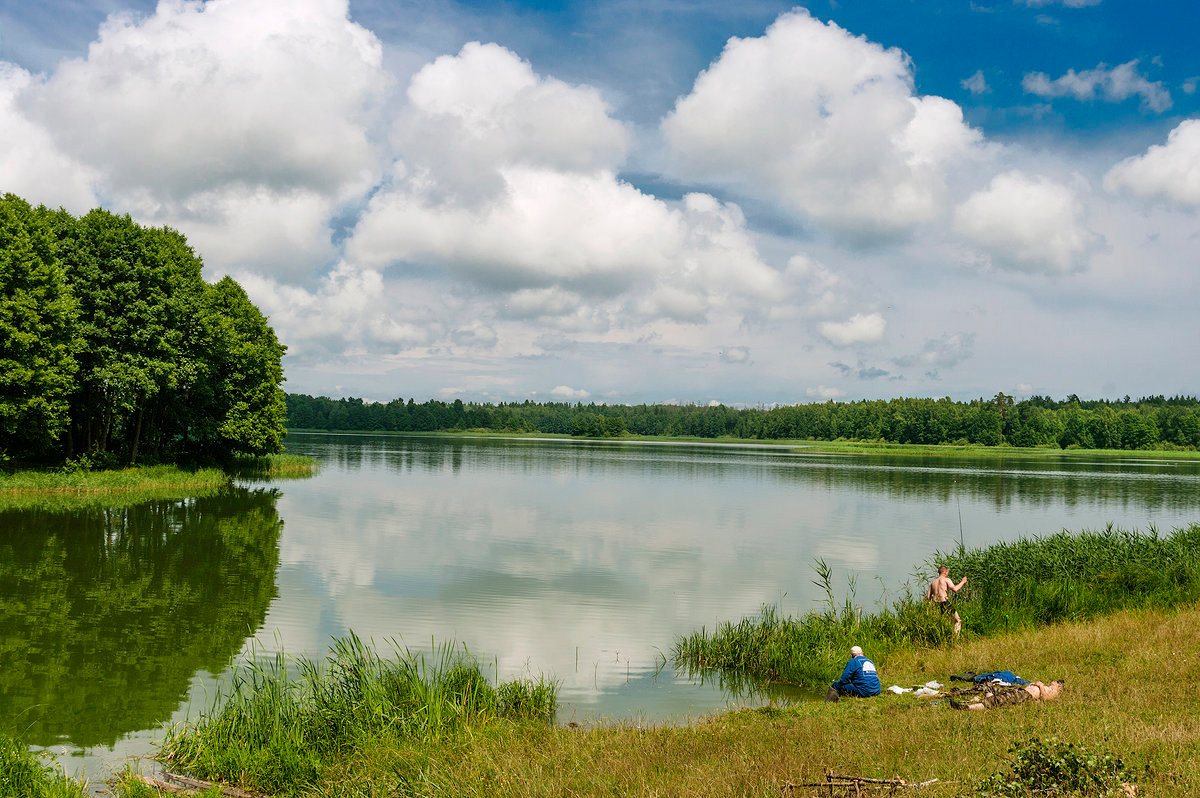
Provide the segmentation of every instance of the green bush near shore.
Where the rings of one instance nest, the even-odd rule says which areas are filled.
[[[986,636],[1001,632],[1087,618],[1133,606],[1171,607],[1200,599],[1200,525],[1194,524],[1166,536],[1114,529],[1028,538],[978,549],[936,554],[926,565],[931,574],[939,563],[949,565],[953,579],[968,575],[968,583],[955,602],[967,635]],[[680,637],[672,650],[677,664],[696,671],[719,669],[734,677],[817,686],[838,676],[850,645],[861,645],[882,666],[895,651],[948,644],[953,638],[949,621],[910,588],[889,607],[866,615],[848,599],[839,607],[834,600],[829,569],[818,560],[818,582],[829,596],[826,611],[784,617],[773,606],[764,606],[759,615]]]
[[[0,736],[0,798],[83,798],[88,794],[86,782],[71,779],[59,769],[46,764],[42,755],[30,751],[24,744],[4,736]]]
[[[172,727],[163,741],[159,759],[167,765],[200,778],[270,793],[293,794],[316,781],[331,767],[365,746],[414,742],[428,744],[466,728],[481,727],[503,720],[550,722],[557,704],[557,684],[551,681],[518,679],[492,686],[476,660],[448,643],[435,648],[431,659],[395,645],[395,658],[383,658],[353,634],[335,641],[324,664],[302,658],[294,662],[299,675],[293,676],[287,658],[279,654],[270,664],[251,663],[237,667],[231,688],[217,695],[212,709],[194,723]]]

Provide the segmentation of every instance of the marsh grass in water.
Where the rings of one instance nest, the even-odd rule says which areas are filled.
[[[82,798],[88,794],[86,782],[73,779],[65,775],[61,769],[48,763],[48,756],[30,751],[24,744],[5,736],[0,736],[0,798]]]
[[[518,679],[492,686],[471,654],[447,642],[436,646],[429,657],[392,643],[394,657],[384,658],[353,634],[335,641],[325,662],[300,658],[292,663],[281,653],[266,663],[252,662],[236,667],[231,686],[216,697],[213,707],[195,722],[170,729],[161,747],[160,761],[198,777],[265,792],[290,794],[316,781],[328,768],[365,746],[405,741],[429,743],[454,733],[504,720],[551,722],[557,706],[557,683],[544,679]]]
[[[956,580],[965,573],[970,580],[954,604],[964,620],[964,634],[982,636],[1065,621],[1085,619],[1131,606],[1171,607],[1200,599],[1200,525],[1192,525],[1162,537],[1153,529],[1146,533],[1111,528],[1022,539],[982,548],[935,554],[925,567],[932,576],[938,564],[947,564]],[[827,595],[825,609],[800,616],[784,616],[776,607],[765,604],[758,615],[679,637],[673,651],[677,666],[694,671],[718,669],[747,678],[815,686],[837,677],[851,645],[861,645],[879,666],[885,666],[890,655],[898,650],[946,645],[953,640],[950,622],[923,598],[924,584],[906,587],[899,599],[871,614],[854,605],[853,588],[844,602],[835,601],[832,572],[823,561],[816,561],[816,582]]]
[[[214,495],[228,484],[228,477],[219,469],[186,470],[175,466],[162,465],[111,470],[89,470],[85,468],[64,467],[56,470],[20,471],[10,474],[0,474],[0,509],[27,509],[32,508],[64,510],[95,506],[127,506],[153,500],[171,500]]]
[[[235,458],[228,467],[229,473],[235,477],[254,480],[292,479],[301,479],[313,476],[317,469],[316,461],[312,458],[300,455],[281,453],[257,457],[245,456]]]

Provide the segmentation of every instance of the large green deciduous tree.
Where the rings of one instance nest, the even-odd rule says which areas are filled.
[[[38,458],[51,451],[66,428],[68,400],[77,370],[73,341],[76,304],[56,255],[56,243],[49,215],[10,193],[0,198],[0,461],[12,456]]]
[[[231,277],[209,286],[202,278],[202,262],[177,230],[141,227],[129,216],[96,209],[77,219],[64,210],[35,209],[9,194],[0,201],[0,459],[34,460],[84,455],[110,464],[187,459],[225,460],[237,453],[264,454],[280,450],[286,406],[281,390],[283,348],[265,318]]]
[[[266,319],[237,282],[227,276],[215,284],[206,286],[204,301],[205,314],[209,322],[209,347],[204,398],[207,404],[200,415],[207,421],[199,436],[205,449],[214,454],[235,451],[259,455],[278,451],[285,431],[286,406],[284,394],[280,386],[283,380],[281,359],[286,349],[277,339]]]

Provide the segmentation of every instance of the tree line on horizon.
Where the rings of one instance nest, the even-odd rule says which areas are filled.
[[[515,432],[535,432],[586,437],[612,437],[630,435],[716,438],[884,441],[909,444],[962,444],[1099,449],[1200,449],[1200,398],[1185,396],[1150,396],[1135,400],[1083,400],[1073,394],[1060,401],[1041,395],[1018,401],[1000,392],[992,398],[958,402],[951,399],[902,398],[750,408],[679,404],[617,405],[553,402],[487,403],[402,400],[371,402],[361,399],[287,394],[288,428],[333,431],[420,431],[485,430]]]
[[[14,194],[0,196],[0,465],[75,463],[87,466],[109,466],[148,462],[220,462],[240,453],[257,455],[279,451],[285,430],[282,360],[284,350],[266,319],[237,282],[228,276],[211,285],[201,277],[202,262],[179,231],[140,226],[130,218],[97,208],[77,218],[65,210],[34,206]]]

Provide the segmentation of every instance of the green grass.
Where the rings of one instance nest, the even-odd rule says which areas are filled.
[[[558,686],[552,681],[519,679],[492,686],[476,660],[449,642],[436,647],[430,658],[393,644],[393,656],[385,659],[353,634],[335,641],[324,663],[301,658],[292,664],[282,653],[269,662],[240,665],[235,671],[231,687],[216,697],[213,707],[193,723],[176,726],[167,733],[158,758],[166,765],[199,778],[272,793],[293,794],[317,782],[329,769],[366,746],[412,742],[427,745],[465,730],[505,721],[546,723],[554,717]]]
[[[1111,525],[1103,530],[1060,533],[992,545],[983,549],[936,553],[927,566],[932,572],[937,564],[947,564],[956,579],[965,574],[969,579],[956,604],[966,631],[986,636],[1010,628],[1022,628],[1090,617],[1131,606],[1170,607],[1200,599],[1200,524],[1193,524],[1161,536],[1154,527],[1145,533],[1118,529]]]
[[[228,470],[233,476],[257,480],[301,479],[313,476],[317,469],[316,461],[310,457],[294,454],[280,453],[258,457],[246,456],[235,458]]]
[[[162,465],[111,470],[28,470],[0,475],[0,509],[70,509],[92,506],[125,506],[152,500],[173,500],[192,497],[213,495],[228,484],[228,477],[219,469],[188,470],[173,466]]]
[[[1172,607],[1200,599],[1200,525],[1192,525],[1165,536],[1114,529],[1028,538],[978,549],[935,554],[925,568],[932,576],[938,564],[948,564],[953,578],[970,577],[955,605],[964,622],[964,635],[982,636],[1088,618],[1132,606]],[[827,608],[799,616],[783,616],[773,607],[765,605],[759,615],[679,637],[673,650],[676,663],[694,671],[721,669],[729,679],[744,678],[809,685],[825,684],[838,675],[850,645],[861,645],[882,668],[895,652],[946,645],[951,639],[950,622],[923,599],[924,584],[906,590],[891,606],[869,614],[854,605],[852,596],[839,605],[834,599],[831,570],[817,561],[817,582],[827,592]]]
[[[75,780],[68,777],[59,769],[48,764],[44,755],[32,752],[23,744],[8,737],[0,736],[0,798],[84,798],[88,793],[86,782]]]

